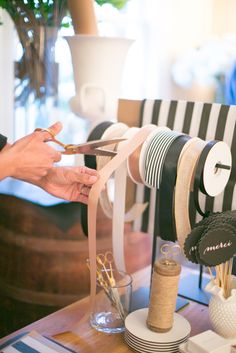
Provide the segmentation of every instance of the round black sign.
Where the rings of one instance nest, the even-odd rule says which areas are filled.
[[[191,233],[188,235],[185,241],[184,246],[184,252],[187,259],[194,263],[198,263],[198,260],[196,256],[197,249],[197,245],[199,241],[201,238],[203,231],[204,233],[205,227],[203,226],[199,226],[197,227],[192,229]]]
[[[205,235],[199,242],[198,247],[198,254],[201,260],[206,264],[210,266],[215,266],[225,262],[232,258],[236,251],[236,234],[231,230],[222,228],[213,229],[208,231]]]

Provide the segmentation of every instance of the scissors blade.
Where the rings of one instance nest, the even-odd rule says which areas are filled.
[[[78,148],[83,147],[97,148],[100,147],[104,146],[109,145],[115,144],[120,142],[126,140],[125,138],[112,138],[114,139],[98,140],[94,140],[79,144],[75,145],[71,144],[67,145],[67,149],[78,147]]]
[[[76,154],[95,155],[108,156],[112,156],[116,155],[116,152],[114,151],[99,148],[97,147],[101,147],[118,143],[125,140],[127,140],[123,138],[113,138],[115,139],[103,140],[98,140],[90,141],[85,143],[74,145],[76,144],[73,144],[67,145],[63,154]]]
[[[114,157],[117,153],[118,152],[96,148],[90,149],[85,148],[87,147],[75,147],[73,148],[67,149],[61,153],[66,155],[81,154],[88,155],[103,156],[107,156]]]
[[[88,143],[95,148],[104,146],[109,145],[116,144],[118,143],[126,140],[126,138],[112,138],[114,139],[99,140],[89,141]]]
[[[100,156],[110,156],[112,157],[116,155],[117,153],[118,152],[114,151],[103,149],[97,148],[94,150],[94,154]]]

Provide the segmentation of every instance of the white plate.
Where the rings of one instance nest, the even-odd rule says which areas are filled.
[[[163,343],[175,343],[180,340],[189,335],[191,330],[191,327],[189,323],[184,317],[177,313],[174,313],[174,319],[173,326],[171,330],[165,333],[160,333],[154,332],[148,329],[146,325],[146,321],[148,313],[148,308],[144,308],[135,311],[131,313],[126,317],[125,322],[125,326],[130,333],[142,340],[160,344]]]
[[[188,336],[187,336],[180,340],[172,343],[160,343],[152,342],[144,340],[141,339],[133,335],[126,330],[125,331],[125,336],[129,338],[129,340],[130,340],[136,343],[136,342],[140,344],[141,345],[152,347],[162,348],[166,348],[175,347],[184,342],[190,337]]]
[[[179,353],[179,349],[178,347],[174,348],[170,348],[169,350],[163,350],[163,348],[156,348],[150,349],[152,348],[145,348],[138,345],[133,342],[129,341],[126,337],[125,339],[126,343],[132,348],[136,351],[142,353]]]
[[[185,341],[179,343],[172,346],[158,346],[154,344],[143,344],[138,341],[134,341],[136,340],[130,338],[129,336],[125,335],[124,337],[126,342],[135,347],[142,350],[148,350],[154,352],[158,351],[159,352],[166,353],[178,350],[179,349],[179,345],[187,341],[187,337],[185,340]]]
[[[157,348],[151,349],[143,348],[134,344],[135,343],[128,341],[130,340],[125,340],[128,345],[129,346],[137,352],[142,353],[179,353],[179,349],[178,347],[173,349],[171,349],[167,351],[163,351],[163,349],[162,348],[158,349]]]

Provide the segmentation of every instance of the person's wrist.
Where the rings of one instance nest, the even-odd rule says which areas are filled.
[[[12,150],[12,145],[9,143],[7,143],[0,152],[0,169],[1,167],[0,176],[0,180],[5,178],[8,177],[15,177],[15,172],[17,168],[18,159],[14,157],[16,157],[13,151]]]
[[[1,150],[1,152],[4,152],[8,150],[11,146],[10,142],[9,144],[8,142]]]

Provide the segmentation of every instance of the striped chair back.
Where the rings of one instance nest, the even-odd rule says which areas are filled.
[[[170,100],[143,100],[140,111],[139,127],[151,123],[160,126],[166,126],[175,131],[186,133],[192,137],[196,136],[204,140],[221,140],[226,142],[231,148],[233,165],[230,179],[224,191],[219,195],[214,198],[201,194],[199,196],[200,203],[202,210],[209,211],[223,211],[232,209],[236,209],[236,191],[235,187],[236,177],[236,130],[235,126],[236,118],[236,106],[230,106],[213,103],[194,102]],[[158,236],[157,232],[157,228],[158,219],[154,216],[158,213],[155,212],[157,205],[158,191],[138,185],[136,189],[136,202],[149,202],[149,206],[143,215],[142,219],[137,220],[134,225],[134,228]],[[196,214],[193,202],[190,197],[190,216],[192,225],[202,217]]]

